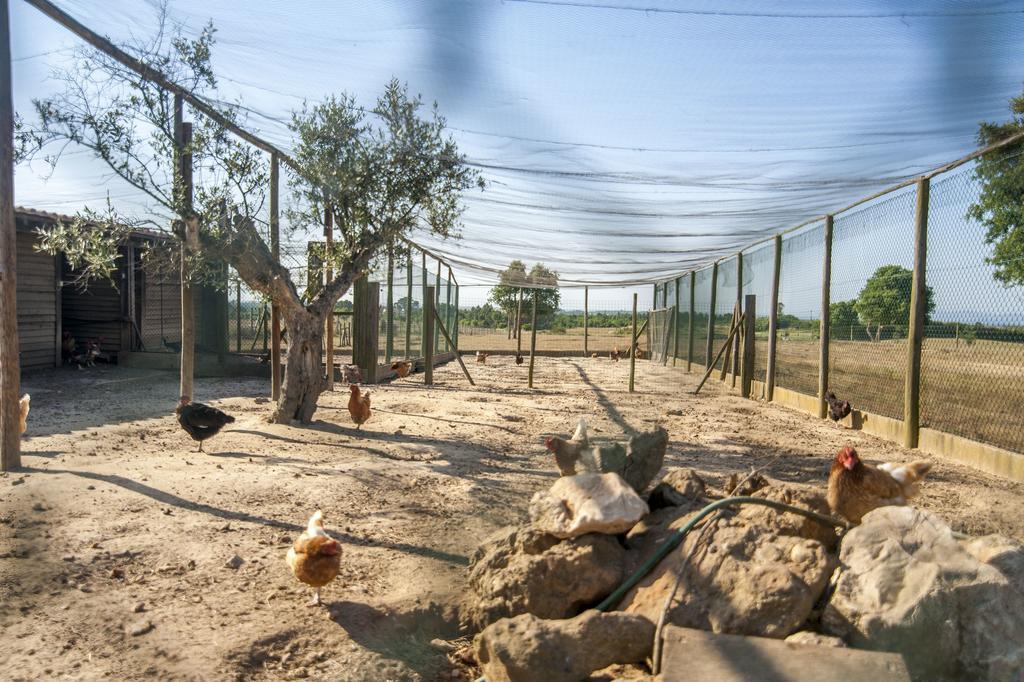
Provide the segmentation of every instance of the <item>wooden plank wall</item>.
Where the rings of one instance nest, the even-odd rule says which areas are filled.
[[[35,251],[36,235],[31,232],[18,230],[17,235],[17,302],[21,368],[25,370],[52,367],[59,356],[57,345],[56,272],[55,257]]]
[[[79,347],[84,347],[85,341],[92,338],[102,338],[101,348],[104,353],[115,353],[121,350],[131,350],[127,347],[122,347],[122,343],[128,344],[127,338],[122,341],[122,331],[123,305],[121,292],[110,281],[103,279],[90,280],[86,289],[82,290],[74,283],[77,273],[65,263],[63,273],[62,300],[61,304],[63,329],[71,332]],[[124,256],[118,258],[118,286],[123,286]]]

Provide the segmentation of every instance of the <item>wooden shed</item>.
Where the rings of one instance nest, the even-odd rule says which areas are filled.
[[[140,253],[148,244],[168,237],[156,232],[136,231],[128,243],[122,247],[113,281],[91,280],[85,288],[76,285],[76,274],[61,255],[51,255],[37,251],[39,237],[38,230],[62,221],[71,221],[71,217],[19,207],[16,211],[18,320],[21,366],[23,370],[59,366],[61,362],[61,336],[67,329],[81,346],[88,339],[99,339],[104,354],[116,359],[118,352],[161,348],[164,341],[180,341],[180,284],[177,276],[150,272],[141,262]]]

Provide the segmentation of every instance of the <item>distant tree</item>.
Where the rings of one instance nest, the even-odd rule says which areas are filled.
[[[507,336],[513,339],[515,331],[514,317],[516,313],[521,287],[528,284],[528,277],[525,265],[522,261],[513,260],[507,268],[499,274],[499,285],[492,288],[489,299],[494,305],[505,313],[507,324]]]
[[[560,303],[560,292],[557,287],[558,281],[558,273],[537,262],[529,272],[529,280],[538,297],[537,317],[549,317],[558,310]],[[527,306],[524,301],[524,309]]]
[[[909,324],[911,295],[913,275],[912,271],[898,265],[885,265],[878,268],[868,280],[853,305],[868,335],[876,341],[881,339],[883,329],[887,326],[905,327]],[[931,287],[926,287],[925,298],[926,320],[930,318],[935,306]]]
[[[1024,148],[1024,143],[1016,143],[1004,148],[1000,153],[984,155],[976,161],[975,175],[982,185],[977,201],[968,208],[967,217],[978,221],[988,229],[984,241],[994,248],[986,261],[995,266],[994,278],[1007,286],[1024,285],[1024,157],[1020,153]],[[1024,131],[1024,94],[1010,100],[1011,120],[1001,124],[984,122],[979,125],[978,144],[983,147]]]
[[[855,305],[855,301],[839,301],[829,305],[829,322],[830,328],[837,330],[848,329],[859,324],[859,317]]]

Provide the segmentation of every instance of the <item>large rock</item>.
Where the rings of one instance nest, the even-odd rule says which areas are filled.
[[[617,474],[586,473],[559,478],[548,491],[536,493],[530,503],[529,511],[532,522],[537,529],[563,539],[575,537],[593,532],[614,535],[626,532],[649,512],[647,505],[624,479]]]
[[[747,505],[739,508],[738,515],[757,527],[779,534],[817,540],[833,551],[838,543],[838,537],[834,527],[829,527],[800,515],[787,512],[778,511],[768,507],[753,505]],[[754,492],[751,496],[777,501],[821,514],[827,517],[832,515],[824,495],[810,490],[784,485],[765,487]]]
[[[683,575],[676,597],[668,613],[669,622],[682,626],[728,633],[782,638],[794,632],[804,624],[825,588],[837,561],[821,541],[801,535],[799,523],[773,511],[775,527],[766,507],[762,511],[721,518],[702,535],[699,528],[689,534],[680,549],[675,550],[626,596],[619,608],[657,621],[679,572]],[[685,524],[693,513],[684,508],[666,508],[652,514],[627,535],[629,569],[641,564],[676,530]]]
[[[686,506],[705,499],[706,485],[702,478],[692,469],[674,468],[667,471],[665,475],[652,491],[647,499],[652,510],[673,506]]]
[[[652,650],[655,626],[645,618],[619,612],[605,613],[590,610],[572,619],[564,620],[542,620],[528,614],[498,621],[484,630],[475,640],[476,655],[488,682],[532,682],[538,680],[549,682],[575,682],[587,678],[592,672],[616,663],[642,662]]]
[[[606,596],[624,579],[625,550],[614,536],[591,534],[564,541],[530,527],[522,528],[510,527],[496,533],[478,548],[471,559],[469,580],[472,591],[462,619],[469,628],[480,629],[499,619],[529,613],[542,618],[564,618],[572,616]]]
[[[998,535],[977,539],[963,547],[954,537],[949,527],[933,514],[908,507],[884,507],[871,512],[843,539],[840,572],[831,602],[823,617],[823,627],[856,647],[902,653],[914,678],[933,680],[957,679],[1020,680],[1024,671],[1024,548]]]

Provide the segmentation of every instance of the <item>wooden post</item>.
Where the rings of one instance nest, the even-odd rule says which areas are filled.
[[[433,345],[434,323],[434,301],[435,291],[434,287],[427,286],[425,289],[424,304],[423,341],[424,351],[423,355],[424,359],[424,369],[425,385],[429,386],[433,384]],[[427,272],[424,268],[424,276]]]
[[[589,286],[584,286],[584,311],[583,324],[584,346],[584,356],[589,358]]]
[[[271,249],[271,253],[275,262],[280,262],[279,173],[279,159],[277,153],[273,153],[271,157],[270,174],[270,196],[269,200]],[[280,399],[281,385],[281,319],[279,306],[272,302],[271,309],[271,348],[270,352],[271,384],[272,399],[276,401]]]
[[[730,330],[725,342],[720,348],[711,363],[707,367],[700,382],[693,392],[695,396],[701,389],[712,373],[717,362],[731,345],[735,336],[739,331],[743,322],[742,313],[739,319],[734,319],[731,325]]]
[[[831,261],[834,224],[834,218],[831,214],[825,217],[824,234],[824,248],[821,293],[821,305],[819,341],[819,349],[818,414],[819,418],[826,418],[828,405],[824,395],[829,387],[829,361],[830,339],[829,313],[830,305]]]
[[[736,256],[737,262],[737,280],[735,309],[738,311],[743,304],[743,289],[742,285],[743,275],[743,256],[742,252],[738,252]],[[741,359],[740,339],[737,337],[734,342],[733,355],[731,385],[732,389],[736,387],[737,377],[740,371]]]
[[[367,281],[367,277],[363,276],[356,280],[353,287],[352,339],[353,355],[353,364],[359,365],[364,383],[376,383],[377,377],[379,338],[379,305],[380,283]]]
[[[385,361],[388,365],[392,362],[392,358],[394,354],[394,298],[393,294],[394,284],[394,261],[393,246],[388,251],[388,269],[386,285],[387,286],[386,309],[386,338]]]
[[[438,259],[435,283],[435,312],[440,303],[441,273],[441,261]],[[434,329],[434,334],[432,338],[432,348],[436,351],[439,347],[440,335],[436,325],[433,325]]]
[[[921,353],[926,321],[926,271],[927,237],[930,186],[928,178],[920,178],[917,183],[917,194],[915,224],[915,255],[912,285],[908,337],[908,348],[904,402],[904,424],[905,432],[904,445],[909,448],[917,448],[919,438],[921,358]]]
[[[782,254],[782,236],[777,234],[774,238],[774,254],[773,275],[770,299],[768,343],[768,356],[766,360],[766,388],[765,401],[772,402],[775,384],[778,312],[779,290]]]
[[[517,355],[521,355],[521,329],[523,294],[523,288],[519,287],[516,320]]]
[[[634,292],[632,307],[632,332],[631,337],[633,340],[630,351],[629,392],[634,392],[635,382],[636,341],[637,335],[637,312],[638,294]]]
[[[16,222],[14,209],[13,162],[13,106],[11,50],[9,24],[9,9],[7,0],[0,0],[0,96],[0,187],[0,402],[0,471],[11,471],[20,468],[20,365],[17,320],[16,267]]]
[[[692,366],[694,346],[695,316],[695,271],[691,271],[689,275],[690,292],[689,301],[688,337],[687,344],[687,362],[686,367],[688,372],[691,371]]]
[[[181,248],[181,342],[179,395],[193,399],[195,325],[194,318],[193,289],[189,280],[188,262],[196,226],[192,216],[192,156],[188,149],[192,139],[192,124],[183,121],[183,99],[179,96],[175,96],[175,126],[176,148],[178,156],[180,184],[178,188],[185,233]]]
[[[425,335],[428,323],[427,316],[427,309],[428,279],[428,273],[426,265],[426,252],[421,252],[421,267],[423,306],[423,312],[424,318],[421,324],[421,333],[423,336],[421,339],[421,356],[426,358],[428,346],[427,340]],[[432,324],[432,319],[429,323]]]
[[[236,325],[236,352],[241,353],[241,280],[236,274],[236,313],[235,317]]]
[[[726,349],[722,367],[720,371],[719,380],[724,382],[730,365],[733,358],[733,350],[741,335],[737,334],[734,338],[732,344],[728,344]],[[731,318],[730,329],[734,326],[738,324],[742,312],[740,308],[740,302],[735,302],[734,307],[733,314]]]
[[[326,370],[327,382],[326,387],[329,392],[334,390],[334,328],[335,320],[333,304],[326,316],[326,325],[324,339],[326,350]],[[330,206],[325,200],[324,207],[324,228],[325,248],[324,271],[324,286],[329,285],[333,279],[333,270],[330,263],[332,255],[333,235],[333,214]]]
[[[533,289],[531,323],[530,362],[528,373],[528,385],[532,390],[533,386],[535,360],[537,324],[538,289]]]
[[[716,323],[715,317],[718,265],[719,263],[715,262],[712,269],[712,274],[710,296],[710,305],[707,336],[706,343],[706,367],[711,367],[713,350],[714,334]]]
[[[678,316],[681,309],[680,292],[680,287],[682,280],[681,276],[675,280],[675,300],[673,318],[673,366],[676,366],[679,354],[679,324]]]
[[[264,353],[268,352],[269,322],[269,313],[268,306],[264,303],[262,314],[263,321],[262,330],[262,349]]]
[[[411,332],[412,318],[413,296],[413,261],[412,248],[409,246],[409,253],[407,265],[407,285],[406,308],[406,319],[404,353],[405,360],[412,359],[411,348]]]
[[[755,336],[756,314],[756,296],[748,294],[745,298],[744,306],[745,310],[744,317],[744,342],[741,369],[741,394],[747,398],[752,397],[752,386],[756,353]]]
[[[452,333],[454,344],[453,350],[457,355],[459,352],[459,325],[460,321],[459,306],[459,286],[457,283],[455,287],[454,304],[454,312]]]
[[[446,324],[450,326],[454,324],[455,315],[452,307],[452,303],[454,283],[454,278],[452,270],[448,265],[448,284],[446,288]],[[446,338],[447,351],[455,351],[454,338],[449,334]],[[446,331],[451,327],[446,327]]]

